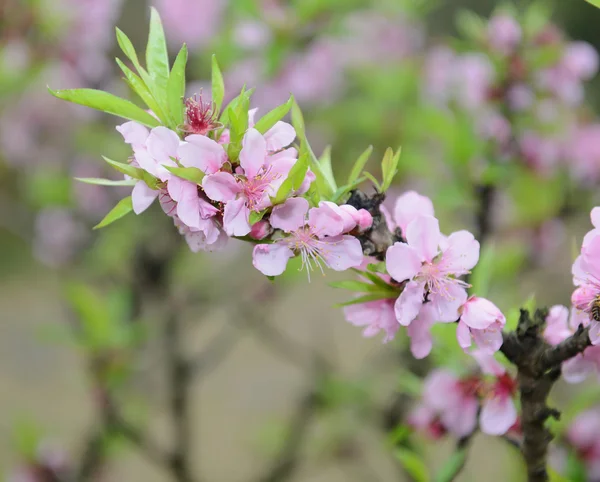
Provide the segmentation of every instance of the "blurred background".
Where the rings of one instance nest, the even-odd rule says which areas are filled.
[[[0,0],[0,468],[10,481],[61,481],[48,466],[70,474],[68,480],[145,481],[374,481],[415,480],[391,453],[423,374],[438,362],[460,367],[466,362],[447,333],[436,334],[441,355],[417,362],[408,353],[405,335],[383,345],[380,337],[365,339],[334,305],[349,297],[326,286],[341,275],[314,276],[310,284],[295,267],[274,284],[252,268],[249,247],[240,242],[219,253],[192,253],[157,207],[141,216],[132,216],[101,231],[91,230],[128,189],[80,184],[74,177],[113,177],[100,155],[124,161],[130,153],[115,128],[119,120],[53,99],[45,88],[97,88],[130,97],[113,57],[120,56],[113,29],[119,25],[141,52],[146,40],[150,4],[143,0]],[[357,157],[372,144],[372,172],[378,176],[378,163],[387,147],[403,147],[400,173],[389,197],[412,188],[432,198],[445,233],[466,228],[485,238],[489,295],[507,314],[535,294],[537,305],[568,304],[572,287],[570,266],[589,224],[587,212],[596,202],[600,171],[600,126],[594,112],[600,98],[593,49],[576,58],[578,79],[562,78],[561,64],[574,39],[600,49],[600,11],[580,0],[497,5],[496,1],[370,0],[155,0],[174,56],[183,41],[189,45],[188,92],[210,98],[210,54],[217,54],[230,100],[245,85],[256,88],[252,104],[264,113],[294,94],[304,112],[313,149],[319,156],[329,144],[335,171],[344,177]],[[520,460],[511,446],[480,434],[459,480],[520,480]],[[519,19],[524,29],[522,66],[482,40],[490,19],[500,11]],[[556,403],[566,405],[580,391],[589,405],[600,398],[594,387],[557,388]],[[423,437],[427,464],[436,468],[452,449],[451,440],[431,445]],[[181,444],[194,477],[174,476],[178,462],[163,456]],[[486,211],[494,227],[483,230],[478,215],[485,186],[493,186],[493,205]]]

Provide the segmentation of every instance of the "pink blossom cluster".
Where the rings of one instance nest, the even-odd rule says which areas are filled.
[[[302,266],[310,270],[315,266],[322,270],[324,266],[340,271],[359,266],[363,257],[361,243],[351,234],[370,228],[372,217],[366,210],[324,201],[312,207],[303,196],[316,176],[309,169],[299,187],[291,192],[285,201],[274,205],[274,199],[298,159],[298,149],[290,146],[297,136],[291,124],[280,121],[263,134],[254,128],[254,111],[249,112],[249,127],[243,137],[239,160],[229,159],[226,147],[230,141],[228,128],[217,129],[218,123],[212,119],[211,107],[202,101],[187,101],[187,121],[183,141],[178,133],[162,126],[150,130],[132,121],[116,127],[133,150],[132,166],[142,169],[150,176],[150,184],[146,178],[137,181],[132,192],[133,211],[137,214],[142,213],[158,198],[164,212],[171,217],[193,252],[201,250],[211,251],[221,249],[230,237],[247,237],[260,242],[253,250],[253,265],[267,276],[277,276],[284,272],[289,259],[298,255],[302,258]],[[172,169],[195,168],[203,177],[200,183],[179,176]],[[262,217],[253,221],[253,214]]]
[[[566,434],[566,441],[574,451],[577,459],[584,463],[588,480],[594,481],[600,479],[600,437],[597,436],[600,431],[600,409],[594,408],[579,414],[570,425]]]
[[[445,108],[452,107],[474,116],[480,135],[496,145],[495,157],[503,160],[518,159],[540,175],[553,175],[561,165],[567,168],[575,180],[586,185],[600,179],[600,138],[596,135],[600,125],[583,112],[584,84],[597,73],[599,63],[598,54],[590,44],[580,41],[568,41],[555,25],[549,23],[533,32],[524,32],[526,26],[518,19],[507,13],[498,13],[492,17],[477,38],[469,40],[470,51],[457,52],[449,46],[433,47],[426,56],[424,70],[424,92],[426,100]],[[540,62],[545,53],[548,60]]]
[[[479,427],[482,432],[491,435],[502,435],[510,431],[518,432],[518,416],[514,401],[517,390],[516,380],[506,372],[505,368],[487,353],[476,351],[473,355],[480,365],[481,371],[460,377],[447,369],[437,369],[431,372],[424,381],[422,397],[419,403],[409,415],[408,421],[411,426],[433,438],[437,439],[448,433],[458,438],[469,436]]]
[[[411,351],[416,358],[423,358],[429,354],[434,344],[429,330],[436,322],[456,324],[458,344],[467,351],[475,343],[478,349],[490,353],[496,352],[502,344],[502,332],[506,319],[500,310],[488,299],[467,295],[468,284],[460,278],[469,273],[475,266],[479,258],[479,243],[469,231],[459,231],[446,236],[441,233],[431,200],[413,191],[409,191],[397,198],[392,214],[382,207],[390,231],[401,233],[402,239],[387,249],[385,263],[388,275],[381,278],[400,292],[399,296],[345,307],[345,315],[348,321],[358,326],[365,326],[364,336],[372,336],[382,329],[386,334],[384,341],[392,340],[400,325],[406,327],[408,335],[411,339]]]

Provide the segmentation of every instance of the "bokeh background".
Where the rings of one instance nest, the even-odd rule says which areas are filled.
[[[108,176],[101,155],[124,160],[130,153],[115,130],[116,120],[54,99],[45,88],[94,87],[129,96],[113,58],[119,54],[113,32],[116,24],[142,49],[146,39],[150,4],[142,0],[0,0],[0,469],[8,476],[37,456],[41,445],[72,468],[79,465],[102,420],[100,385],[114,390],[127,415],[164,448],[174,441],[170,420],[169,353],[162,344],[161,317],[176,309],[186,341],[180,350],[201,364],[190,386],[190,443],[194,470],[208,481],[264,480],[275,460],[282,459],[293,433],[301,432],[299,456],[291,478],[271,480],[320,481],[393,481],[406,477],[391,453],[389,408],[399,394],[410,394],[422,365],[405,357],[406,339],[383,345],[380,338],[364,339],[333,305],[349,298],[326,285],[340,276],[314,276],[310,283],[294,269],[275,285],[251,267],[249,246],[238,243],[219,253],[192,253],[156,209],[139,217],[131,216],[102,231],[91,230],[126,190],[77,183],[73,178]],[[465,8],[487,18],[498,6],[496,1],[360,0],[157,0],[173,55],[185,40],[190,48],[189,94],[210,95],[210,54],[217,53],[230,99],[244,84],[257,88],[252,104],[264,112],[285,101],[291,91],[303,109],[314,150],[319,153],[331,144],[334,169],[343,174],[366,147],[373,144],[373,171],[387,146],[403,145],[403,162],[393,193],[412,187],[433,198],[444,230],[474,229],[475,199],[464,184],[450,180],[444,167],[452,153],[444,141],[459,135],[447,124],[430,122],[424,117],[423,66],[432,47],[460,34],[454,19]],[[492,236],[497,264],[489,290],[502,310],[512,309],[535,293],[538,304],[568,303],[571,289],[570,268],[575,242],[587,229],[587,213],[594,204],[598,178],[564,188],[565,173],[561,170],[550,177],[534,177],[529,184],[502,186],[515,197],[499,197],[493,216],[499,221]],[[125,440],[115,436],[107,442],[99,481],[167,481],[171,477]],[[490,437],[478,436],[466,467],[458,480],[519,480],[519,460],[511,448]],[[551,12],[552,21],[570,37],[600,47],[600,12],[581,0],[537,2]],[[429,448],[427,463],[437,467],[453,447],[449,440]],[[588,82],[584,105],[590,118],[600,99],[599,81]],[[303,406],[317,390],[320,407],[303,416]],[[574,389],[558,387],[556,403],[566,403]],[[468,131],[461,143],[472,148],[480,134]],[[591,149],[600,165],[600,134]],[[537,205],[523,215],[518,206]],[[591,387],[586,397],[598,397]]]

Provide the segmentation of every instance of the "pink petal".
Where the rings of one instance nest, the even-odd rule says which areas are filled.
[[[202,219],[206,219],[214,216],[220,211],[218,209],[203,198],[198,197],[198,203],[200,215]]]
[[[591,212],[590,216],[592,224],[594,227],[600,229],[600,207],[594,207]]]
[[[425,380],[423,388],[423,399],[425,403],[438,411],[446,410],[449,407],[460,404],[462,400],[462,396],[457,378],[451,371],[442,368],[438,368],[431,371]]]
[[[292,143],[296,137],[296,133],[292,125],[281,121],[279,121],[270,129],[266,132],[264,137],[267,143],[267,150],[272,152],[277,151],[292,144]]]
[[[282,274],[285,270],[288,260],[294,256],[294,252],[286,246],[278,243],[272,244],[260,244],[256,246],[253,251],[253,266],[267,276],[276,276]]]
[[[307,200],[303,198],[289,198],[282,204],[275,206],[270,217],[271,224],[274,228],[282,230],[289,233],[297,230],[305,225],[306,221],[306,216],[309,209],[309,204]]]
[[[138,181],[135,185],[132,191],[132,199],[133,209],[136,214],[139,214],[146,210],[158,196],[159,192],[158,190],[153,190],[147,186],[144,181]]]
[[[363,303],[347,306],[343,308],[344,316],[347,321],[355,326],[365,326],[375,324],[379,316],[379,308],[377,304],[373,304],[378,302],[370,302],[366,303]]]
[[[244,170],[245,175],[249,178],[255,178],[259,171],[265,164],[267,153],[267,148],[265,138],[256,129],[250,128],[245,135],[242,144],[243,146],[239,156],[241,166]]]
[[[255,121],[255,117],[258,110],[258,108],[253,108],[248,111],[248,124],[249,128],[253,128],[256,122]]]
[[[410,281],[404,288],[401,294],[394,305],[396,317],[399,323],[404,326],[408,326],[417,316],[423,304],[423,295],[425,283],[421,282]]]
[[[479,349],[490,353],[494,353],[499,350],[503,342],[501,328],[497,327],[495,329],[493,327],[482,330],[476,329],[471,329],[471,334]]]
[[[578,286],[584,283],[587,277],[585,270],[581,266],[582,261],[582,257],[578,256],[575,260],[573,264],[572,269],[573,281],[576,286]]]
[[[203,135],[191,135],[185,138],[186,142],[179,146],[178,153],[181,165],[185,167],[195,167],[207,174],[213,174],[219,170],[227,159],[227,157],[222,145]]]
[[[514,424],[517,420],[517,412],[512,398],[508,396],[498,396],[486,399],[483,404],[480,416],[480,427],[483,432],[490,435],[501,435],[507,432]]]
[[[326,238],[321,242],[325,245],[321,249],[321,254],[328,266],[335,271],[343,271],[351,268],[361,266],[363,259],[363,254],[362,247],[359,240],[353,236],[346,235],[339,237]]]
[[[505,323],[505,318],[501,311],[491,302],[484,298],[472,297],[463,305],[462,310],[461,320],[471,328],[478,329],[484,329],[495,323],[500,322],[503,326]]]
[[[465,350],[471,346],[472,342],[471,332],[469,327],[463,322],[459,321],[456,331],[457,341],[458,339],[459,346]]]
[[[150,174],[162,180],[166,180],[170,175],[164,168],[159,165],[156,161],[148,152],[145,148],[141,148],[134,151],[134,157],[136,161],[140,168],[144,170]]]
[[[562,365],[562,374],[566,382],[573,384],[583,382],[589,375],[595,371],[596,365],[593,361],[585,359],[580,353],[574,357],[566,361]]]
[[[226,172],[215,172],[217,173],[205,176],[202,181],[202,188],[209,199],[220,202],[226,202],[235,199],[241,189],[233,175]]]
[[[452,322],[458,320],[459,316],[459,309],[467,300],[468,295],[465,288],[455,283],[452,283],[445,286],[441,292],[436,294],[432,293],[430,296],[430,302],[435,311],[436,319],[441,322]]]
[[[191,182],[182,180],[174,176],[169,181],[167,187],[169,194],[173,200],[177,201],[177,215],[184,224],[192,228],[200,228],[200,211],[199,207],[197,185]]]
[[[116,127],[116,129],[123,137],[125,142],[131,145],[135,149],[144,146],[147,139],[149,135],[149,132],[147,128],[138,123],[133,121],[129,121]]]
[[[407,328],[407,333],[411,340],[410,348],[413,355],[416,359],[422,359],[429,355],[433,346],[433,340],[430,331],[431,327],[435,321],[430,310],[425,303],[419,314],[410,324]]]
[[[159,126],[151,130],[150,134],[146,142],[146,146],[149,153],[159,164],[172,164],[171,157],[177,157],[177,152],[180,141],[179,136],[173,131],[163,126]]]
[[[391,214],[387,208],[382,204],[381,206],[380,204],[380,211],[383,216],[389,231],[393,233],[396,230],[397,226]]]
[[[586,274],[586,278],[600,279],[600,236],[596,236],[584,247],[582,248],[581,261],[580,259],[581,267]]]
[[[394,210],[394,222],[402,231],[403,236],[406,236],[406,231],[409,223],[419,216],[434,216],[434,209],[433,204],[429,198],[418,194],[414,191],[408,191],[397,199]],[[390,224],[388,221],[388,227]]]
[[[470,353],[472,357],[476,360],[481,370],[484,374],[488,374],[498,376],[502,375],[507,372],[503,365],[495,359],[493,354],[480,349],[476,349]]]
[[[594,320],[594,321],[591,322],[589,333],[590,342],[594,345],[600,345],[600,322]]]
[[[453,408],[442,413],[441,419],[443,423],[453,435],[460,438],[469,435],[474,431],[477,424],[477,415],[479,408],[478,400],[472,397],[467,398],[463,398],[460,406]]]
[[[451,234],[448,238],[448,247],[443,253],[441,262],[450,272],[460,274],[464,273],[472,269],[478,263],[480,246],[471,233],[463,230]]]
[[[430,216],[420,216],[409,223],[406,232],[406,239],[409,245],[414,248],[425,261],[431,262],[438,253],[438,248],[441,237],[438,220]]]
[[[549,314],[546,318],[546,327],[543,334],[545,340],[551,345],[555,345],[561,342],[570,336],[571,336],[572,332],[568,325],[569,317],[569,311],[567,307],[560,305],[555,305],[549,310]]]
[[[224,209],[223,224],[225,231],[229,236],[245,236],[251,231],[251,227],[249,224],[249,210],[244,199],[240,197],[240,199],[227,202]]]
[[[405,243],[397,242],[386,250],[386,267],[388,272],[395,280],[400,282],[415,277],[419,272],[422,266],[421,259],[418,252],[412,247]]]
[[[310,209],[308,216],[308,224],[313,232],[319,237],[330,236],[336,236],[345,232],[344,227],[344,219],[342,215],[347,213],[341,212],[338,206],[330,202],[321,202],[317,208]]]

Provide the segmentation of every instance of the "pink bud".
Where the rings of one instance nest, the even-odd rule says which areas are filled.
[[[364,209],[357,210],[356,220],[357,224],[361,231],[370,228],[373,222],[372,215],[368,211]]]
[[[503,327],[507,321],[502,313],[493,303],[486,299],[473,296],[462,306],[462,312],[461,319],[468,327],[476,329],[485,329],[496,323],[500,323]]]
[[[261,220],[254,224],[251,228],[249,235],[252,239],[261,240],[268,236],[272,230],[269,222],[265,220]]]

